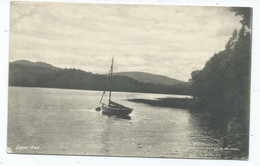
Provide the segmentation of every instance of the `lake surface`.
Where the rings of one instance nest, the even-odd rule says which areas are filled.
[[[169,97],[187,97],[182,96],[154,94],[115,92],[112,95],[114,101],[121,103],[134,109],[129,118],[125,119],[104,115],[99,111],[95,111],[95,108],[99,106],[99,102],[102,92],[98,91],[58,89],[40,88],[9,87],[8,139],[8,153],[56,154],[83,155],[127,156],[154,157],[187,158],[203,158],[214,159],[227,158],[232,155],[233,149],[223,149],[221,140],[214,137],[204,130],[198,118],[190,114],[188,110],[181,109],[154,107],[140,103],[136,103],[127,101],[128,98],[138,98],[149,99]]]

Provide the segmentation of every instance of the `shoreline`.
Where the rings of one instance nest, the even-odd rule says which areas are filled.
[[[162,107],[173,108],[186,109],[190,109],[192,104],[193,104],[193,99],[191,98],[171,98],[167,97],[169,98],[165,98],[149,99],[142,99],[138,98],[132,99],[127,99],[127,101],[133,102],[146,104],[152,106]]]
[[[104,91],[104,89],[92,89],[76,88],[69,88],[55,87],[39,86],[28,86],[12,85],[8,85],[8,87],[14,87],[29,88],[40,88],[55,89],[70,90],[75,90],[90,91]],[[187,96],[191,96],[190,94],[186,94],[172,93],[163,93],[147,92],[131,91],[122,91],[116,90],[112,92],[121,93],[136,93],[151,94],[172,95],[186,96],[185,99]]]

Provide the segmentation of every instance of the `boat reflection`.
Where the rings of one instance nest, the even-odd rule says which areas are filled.
[[[103,115],[109,117],[107,118],[113,117],[121,119],[130,120],[131,120],[131,117],[128,115],[108,115],[102,112]]]

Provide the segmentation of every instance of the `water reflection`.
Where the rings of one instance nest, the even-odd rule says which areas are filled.
[[[215,153],[219,155],[219,158],[226,159],[247,159],[248,153],[248,131],[243,128],[238,126],[237,122],[234,122],[234,119],[227,120],[225,119],[217,119],[213,117],[207,117],[200,114],[197,114],[191,113],[193,121],[194,122],[190,122],[196,125],[197,131],[201,130],[201,134],[205,137],[209,137],[210,136],[209,142],[213,143],[213,145],[215,145],[210,148]],[[241,124],[240,122],[240,126],[244,126]]]
[[[104,115],[100,112],[95,111],[100,96],[98,91],[76,91],[59,89],[27,88],[13,87],[9,89],[11,95],[9,99],[8,140],[8,147],[12,149],[14,153],[27,153],[85,155],[102,155],[125,156],[154,157],[189,158],[219,159],[223,158],[228,159],[243,159],[244,153],[235,149],[239,147],[241,150],[241,146],[235,146],[229,142],[240,145],[244,142],[240,143],[242,136],[240,131],[248,131],[234,124],[240,124],[238,123],[228,122],[233,129],[223,130],[212,127],[207,119],[195,113],[192,113],[187,110],[170,108],[154,107],[140,103],[132,103],[123,100],[130,94],[137,98],[145,97],[146,94],[130,93],[114,93],[114,98],[125,105],[130,105],[135,109],[129,116],[121,117]],[[29,144],[38,145],[42,148],[38,151],[32,150],[22,151],[16,150],[17,144],[25,146]],[[223,142],[228,142],[227,145],[227,149],[223,148]],[[223,129],[220,122],[217,126]],[[91,108],[86,111],[86,107]],[[225,134],[224,130],[229,132]],[[226,141],[224,140],[224,136],[226,136]]]
[[[108,118],[113,117],[121,119],[130,120],[131,120],[131,116],[127,115],[109,115],[105,114],[102,112],[103,117],[104,116],[107,116]]]

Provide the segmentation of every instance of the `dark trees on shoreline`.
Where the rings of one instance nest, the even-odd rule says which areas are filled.
[[[191,92],[194,97],[194,104],[191,110],[191,112],[202,115],[206,120],[206,125],[211,125],[212,127],[222,129],[219,131],[225,134],[223,138],[223,146],[237,146],[240,150],[239,157],[248,155],[249,120],[250,89],[250,79],[251,57],[251,22],[252,10],[249,8],[230,8],[231,11],[242,17],[241,24],[243,25],[239,31],[235,30],[226,45],[225,50],[215,54],[206,64],[202,70],[198,71],[193,71],[191,74]],[[233,142],[227,142],[226,137],[232,138]]]

